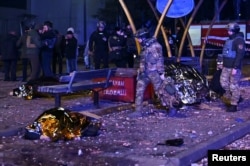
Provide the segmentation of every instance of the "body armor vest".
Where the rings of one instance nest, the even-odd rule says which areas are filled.
[[[223,57],[230,58],[235,58],[236,56],[236,51],[231,49],[233,48],[233,41],[238,38],[242,38],[241,37],[237,37],[233,39],[230,39],[226,40],[225,44],[224,45],[222,55],[223,53]]]

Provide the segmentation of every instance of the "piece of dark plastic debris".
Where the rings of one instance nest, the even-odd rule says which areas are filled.
[[[165,141],[165,143],[159,143],[156,145],[160,145],[175,146],[180,146],[184,144],[184,140],[182,138],[179,138],[175,139],[170,139]]]
[[[235,118],[235,121],[241,123],[245,121],[241,118]]]

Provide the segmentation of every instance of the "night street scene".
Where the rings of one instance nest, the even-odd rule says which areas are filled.
[[[250,97],[250,0],[78,0],[45,0],[41,1],[23,0],[0,0],[0,166],[144,166],[179,166],[250,165],[250,117],[249,113]]]

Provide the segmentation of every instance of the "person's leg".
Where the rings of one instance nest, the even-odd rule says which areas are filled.
[[[105,54],[102,55],[103,67],[104,68],[109,68],[109,63],[108,54],[103,53]]]
[[[69,60],[70,59],[66,58],[66,68],[68,75],[70,72],[70,65],[69,67],[70,63],[69,65]]]
[[[76,66],[74,65],[76,65],[75,61],[77,61],[75,59],[71,59],[69,60],[69,64],[70,70],[69,68],[70,72],[76,71]]]
[[[84,55],[84,64],[86,69],[89,69],[90,68],[90,64],[89,55],[87,54],[88,55]]]
[[[57,74],[57,68],[58,58],[58,54],[54,53],[52,57],[52,72],[55,74]]]
[[[230,81],[229,83],[231,73],[231,69],[227,68],[224,67],[221,72],[220,81],[220,83],[222,87],[225,91],[225,92],[223,96],[224,99],[227,100],[231,98],[230,85]],[[227,101],[223,101],[226,102],[227,104]]]
[[[10,60],[3,60],[4,68],[4,81],[10,81]]]
[[[239,70],[236,71],[238,72],[234,75],[230,75],[230,81],[229,79],[230,85],[230,93],[231,91],[230,105],[228,109],[226,110],[229,112],[236,112],[237,110],[238,103],[240,100],[240,94],[241,96],[240,91],[239,83],[241,76],[241,71]]]
[[[96,55],[94,57],[95,69],[100,69],[101,61],[101,57],[100,57]]]
[[[42,61],[44,76],[47,77],[52,77],[53,75],[51,67],[52,59],[52,52],[43,52],[42,57]]]
[[[72,65],[72,69],[73,71],[77,71],[77,59],[78,58],[74,59],[73,60],[74,63]]]
[[[128,53],[128,66],[129,68],[133,68],[134,66],[134,60],[133,53]]]
[[[231,100],[231,104],[233,105],[237,105],[240,98],[240,90],[239,83],[241,76],[241,71],[239,70],[236,71],[238,72],[234,75],[232,76],[231,74],[230,81],[230,90],[232,95]]]
[[[72,70],[77,71],[78,65],[78,57],[77,55],[75,59],[73,59],[74,61],[73,67],[74,69]]]
[[[10,63],[10,67],[11,77],[11,81],[16,81],[17,78],[16,77],[17,64],[17,60],[11,60]]]
[[[135,111],[142,111],[143,105],[142,106],[143,102],[144,94],[146,88],[149,83],[149,79],[143,74],[138,76],[137,77],[136,91],[135,104]]]
[[[26,81],[27,77],[27,71],[28,63],[28,59],[27,58],[23,58],[22,61],[22,81]]]
[[[60,76],[61,75],[63,70],[63,59],[61,54],[58,54],[58,58],[59,72]]]
[[[39,57],[38,55],[34,55],[30,57],[30,61],[32,66],[32,70],[30,78],[30,80],[34,80],[38,78],[39,78],[40,74],[40,69],[41,69]]]

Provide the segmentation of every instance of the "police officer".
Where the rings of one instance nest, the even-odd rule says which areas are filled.
[[[240,99],[240,92],[239,83],[241,76],[241,72],[242,62],[245,52],[245,44],[244,35],[240,30],[240,26],[236,23],[233,22],[228,24],[228,31],[229,37],[226,41],[224,45],[222,55],[223,53],[223,65],[222,72],[220,78],[220,82],[225,91],[224,95],[223,95],[222,99],[229,107],[227,108],[227,112],[236,112],[237,110],[237,106]]]
[[[108,46],[108,35],[105,30],[106,25],[104,21],[99,21],[97,24],[97,30],[92,33],[89,40],[89,54],[93,56],[95,67],[95,69],[100,69],[101,67],[101,63],[103,63],[103,68],[107,68],[109,67],[108,54],[109,53]]]
[[[165,80],[164,71],[164,59],[162,53],[162,47],[159,43],[155,38],[148,38],[149,33],[147,29],[143,28],[137,31],[134,36],[142,46],[142,51],[140,54],[140,60],[138,72],[136,89],[135,110],[134,115],[137,116],[143,115],[143,105],[142,107],[144,92],[146,88],[149,83],[152,83],[156,94],[158,98],[162,101],[162,97],[164,97],[160,91],[163,80]],[[161,102],[161,104],[163,104],[167,107],[166,103]]]
[[[120,27],[116,27],[115,30],[115,32],[109,37],[108,42],[110,52],[109,55],[109,60],[115,64],[117,66],[115,67],[125,68],[126,66],[126,58],[125,54],[126,42],[126,38],[124,36],[122,29]]]

